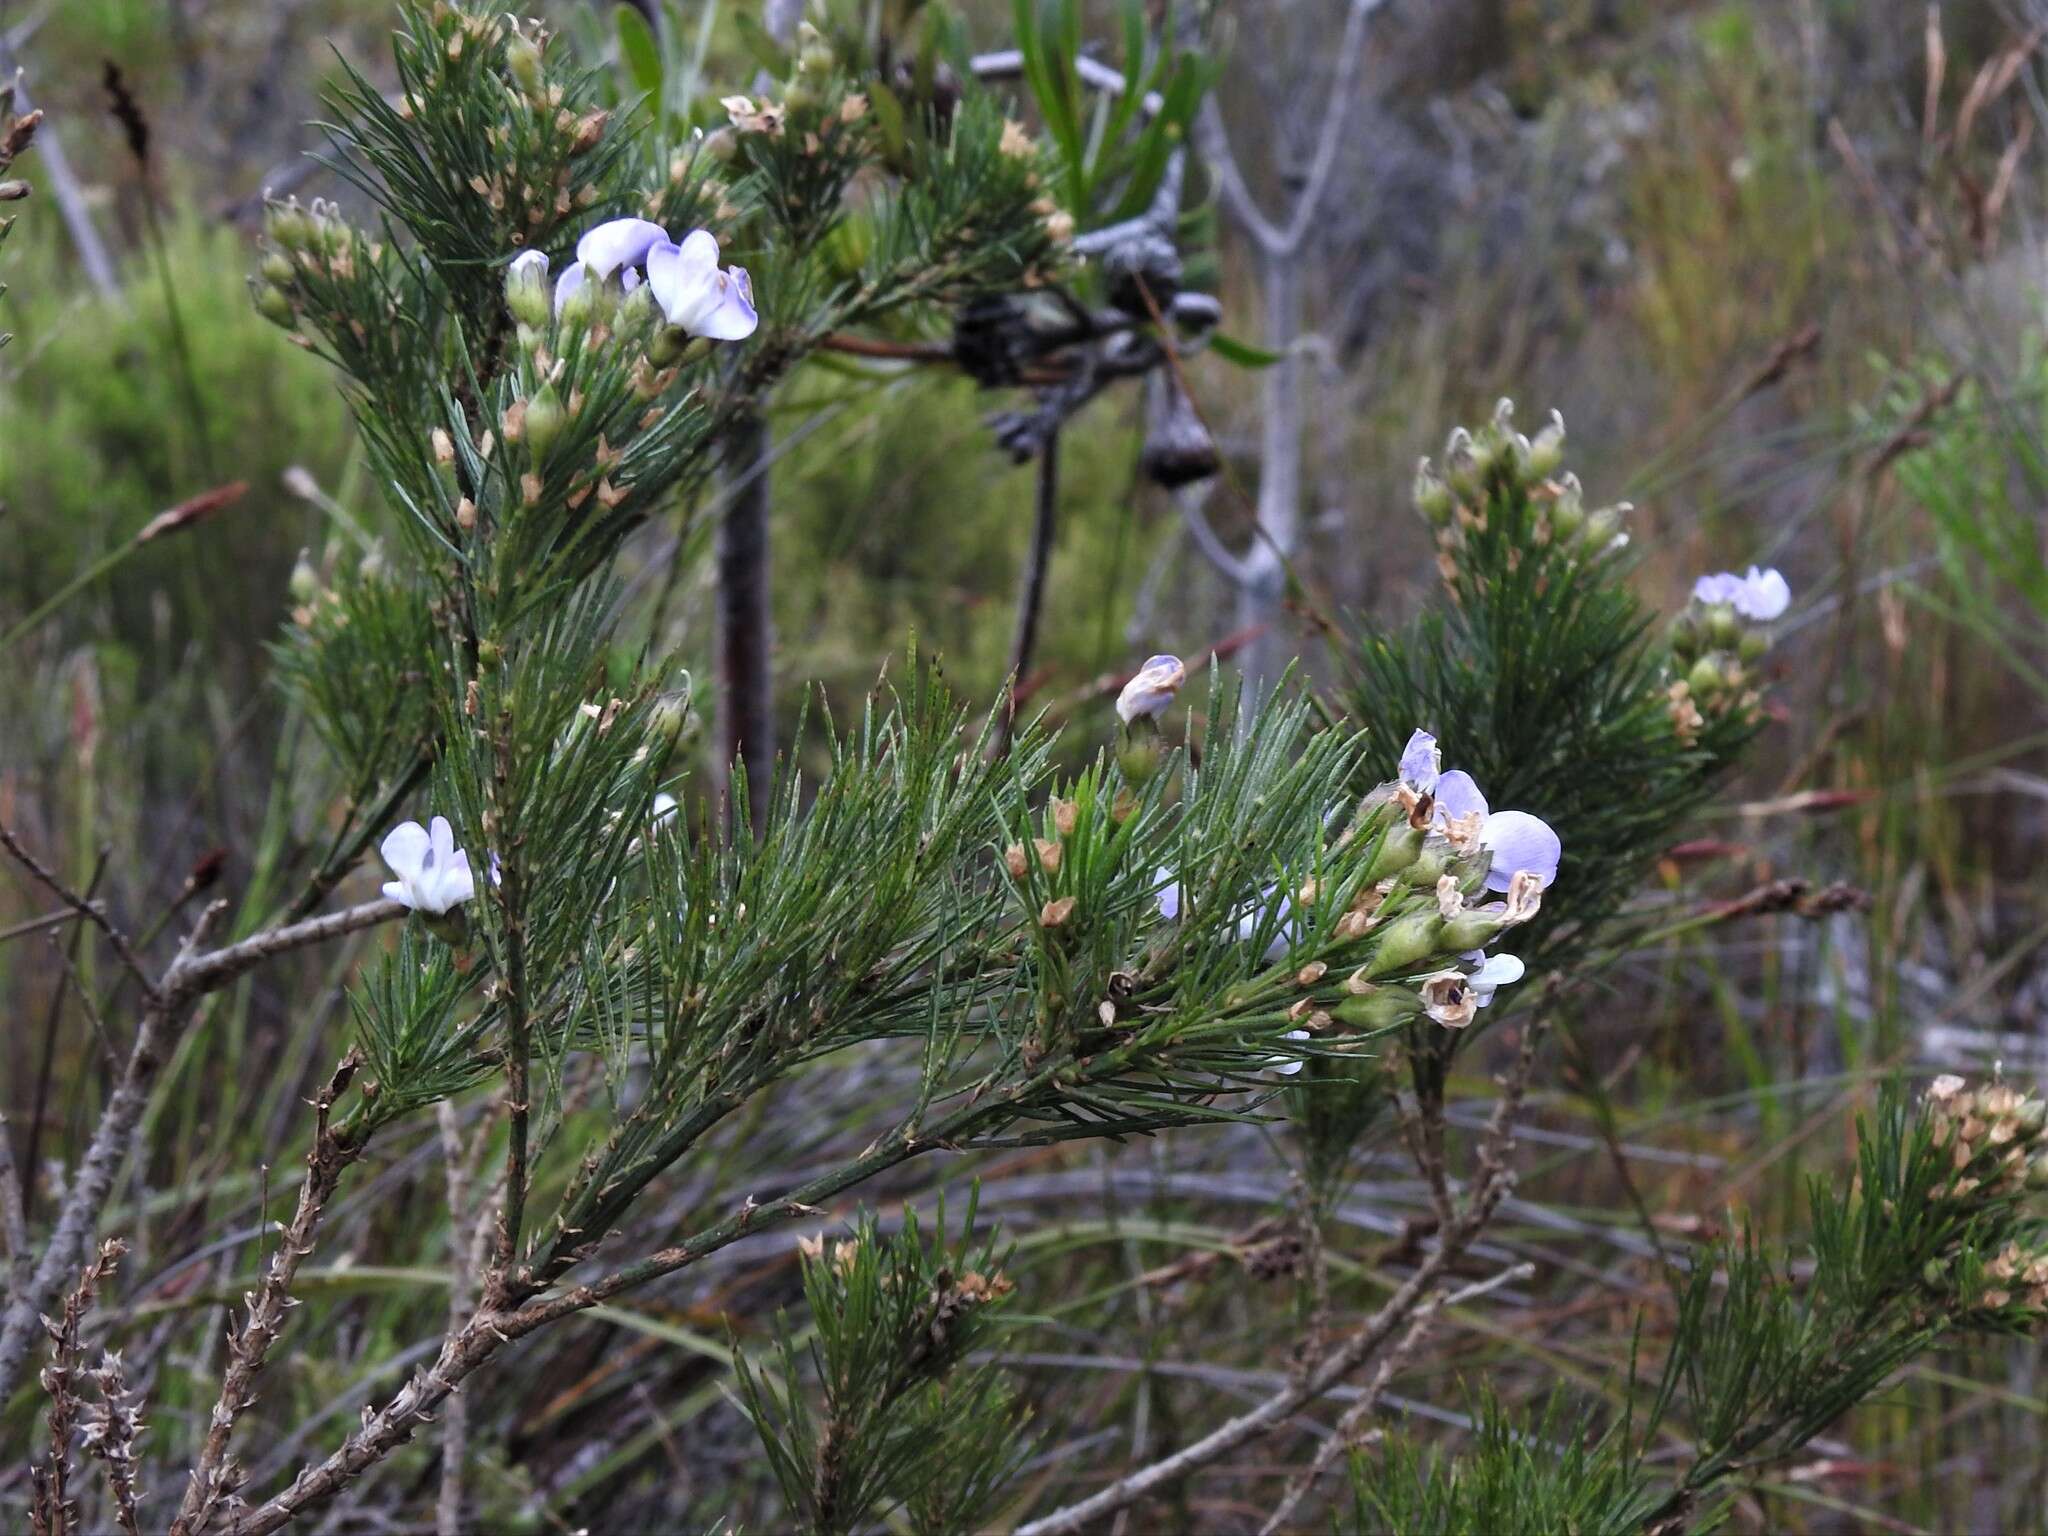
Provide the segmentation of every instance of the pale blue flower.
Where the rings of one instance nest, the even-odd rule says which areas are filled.
[[[755,333],[759,318],[753,303],[750,277],[744,268],[719,269],[719,243],[707,230],[692,231],[679,246],[664,238],[645,254],[649,286],[670,324],[696,336],[719,340],[740,340]]]
[[[383,895],[418,912],[438,916],[474,897],[474,883],[465,851],[454,847],[452,827],[445,817],[435,816],[430,830],[411,820],[393,829],[380,844],[380,854],[397,879],[382,885]]]
[[[1492,850],[1493,858],[1487,879],[1488,889],[1505,893],[1515,873],[1526,870],[1538,876],[1543,888],[1554,882],[1561,853],[1560,839],[1540,818],[1523,811],[1492,812],[1485,796],[1471,775],[1462,770],[1440,771],[1440,753],[1435,737],[1419,729],[1412,734],[1399,761],[1403,782],[1417,793],[1433,796],[1432,830],[1450,838],[1461,850],[1470,843]]]
[[[1775,568],[1762,568],[1752,565],[1745,574],[1722,572],[1699,577],[1694,586],[1693,598],[1709,606],[1728,604],[1740,615],[1755,622],[1768,623],[1783,615],[1790,605],[1791,593],[1785,577]]]
[[[1127,725],[1138,719],[1154,719],[1170,705],[1185,681],[1185,667],[1179,658],[1169,655],[1155,655],[1125,684],[1116,701],[1116,711]]]
[[[649,221],[635,218],[623,218],[604,222],[587,231],[579,240],[576,249],[577,263],[597,279],[602,280],[621,270],[645,266],[649,254],[656,246],[668,243],[668,235],[662,227]]]

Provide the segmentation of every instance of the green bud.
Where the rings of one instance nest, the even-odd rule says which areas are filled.
[[[259,269],[263,279],[280,288],[289,288],[297,279],[297,271],[292,262],[280,251],[272,251],[264,257]]]
[[[1118,765],[1127,781],[1134,786],[1143,786],[1156,776],[1165,757],[1156,723],[1147,717],[1141,717],[1123,728],[1117,756]]]
[[[1605,550],[1612,544],[1620,532],[1622,509],[1618,507],[1602,509],[1588,516],[1581,534],[1581,545],[1589,553],[1596,554]]]
[[[296,322],[296,312],[288,295],[281,288],[265,283],[258,288],[255,305],[260,315],[281,327],[289,328]]]
[[[707,135],[702,143],[702,152],[715,163],[722,165],[730,164],[737,155],[739,147],[738,136],[730,126],[723,126]]]
[[[1448,853],[1443,847],[1430,847],[1426,845],[1420,855],[1401,875],[1402,883],[1421,890],[1432,890],[1441,878],[1450,868]]]
[[[1730,604],[1715,604],[1709,609],[1706,618],[1706,632],[1712,644],[1719,648],[1732,650],[1739,644],[1744,629]]]
[[[596,318],[598,313],[599,291],[602,285],[587,277],[564,299],[558,318],[564,329],[578,329],[588,327]]]
[[[822,74],[832,70],[837,60],[829,43],[811,23],[803,22],[798,27],[798,67],[807,73]]]
[[[1939,1259],[1929,1259],[1922,1269],[1922,1283],[1930,1290],[1939,1292],[1947,1289],[1949,1279],[1945,1262]]]
[[[661,695],[650,709],[648,729],[650,735],[665,746],[673,746],[680,736],[689,715],[689,700],[687,694],[674,693]]]
[[[2048,1153],[2044,1153],[2028,1163],[2026,1175],[2026,1184],[2029,1189],[2037,1191],[2048,1190]]]
[[[1413,990],[1396,986],[1377,986],[1363,994],[1347,993],[1329,1010],[1335,1018],[1354,1028],[1375,1030],[1393,1027],[1422,1011],[1422,1000]]]
[[[504,648],[499,642],[489,639],[479,641],[477,652],[477,659],[479,666],[487,669],[497,667],[504,658]]]
[[[791,116],[809,112],[818,107],[821,101],[820,93],[800,72],[785,85],[782,105]]]
[[[1450,520],[1454,504],[1450,490],[1436,473],[1429,460],[1424,458],[1419,461],[1414,481],[1413,498],[1416,509],[1433,525],[1441,526]]]
[[[1669,644],[1674,655],[1681,660],[1689,660],[1698,655],[1704,644],[1704,634],[1701,626],[1689,611],[1682,611],[1671,623],[1669,634]]]
[[[528,399],[524,427],[525,440],[536,463],[541,461],[558,438],[566,421],[566,415],[561,401],[552,384],[545,384],[537,393]]]
[[[1498,934],[1504,925],[1499,915],[1468,910],[1445,922],[1438,936],[1439,949],[1449,952],[1462,952],[1482,948]]]
[[[1366,873],[1367,882],[1373,882],[1401,873],[1415,863],[1421,854],[1425,836],[1424,830],[1409,825],[1404,821],[1387,830]]]
[[[288,580],[288,593],[294,602],[301,605],[311,604],[321,595],[321,583],[318,573],[310,561],[305,551],[301,549]]]
[[[1411,912],[1383,930],[1378,950],[1364,971],[1370,979],[1411,969],[1443,948],[1438,937],[1444,925],[1442,918],[1434,911]]]
[[[538,97],[544,89],[541,49],[525,34],[515,34],[506,49],[506,62],[508,71],[515,82],[529,97]]]
[[[1554,535],[1560,542],[1571,542],[1583,531],[1586,521],[1582,489],[1575,475],[1567,474],[1562,479],[1558,496],[1552,506],[1549,516]]]
[[[545,262],[528,253],[514,261],[506,270],[505,295],[508,308],[524,332],[544,330],[551,318],[552,298],[547,279]]]
[[[1549,421],[1529,444],[1525,457],[1525,470],[1530,477],[1537,480],[1547,479],[1561,466],[1565,431],[1561,415],[1553,409]]]
[[[1742,634],[1737,646],[1737,654],[1740,659],[1752,664],[1758,661],[1767,654],[1770,648],[1769,638],[1763,630],[1749,629]]]
[[[665,325],[656,330],[649,342],[647,350],[648,359],[658,370],[679,362],[690,339],[687,332],[680,327]]]
[[[1697,659],[1687,674],[1687,681],[1693,697],[1703,700],[1709,699],[1719,694],[1726,684],[1726,679],[1719,663],[1713,655],[1703,655]]]
[[[311,240],[312,226],[306,214],[295,200],[286,203],[270,205],[266,217],[266,228],[271,239],[283,250],[290,251],[304,248]]]
[[[2041,1134],[2044,1128],[2048,1128],[2048,1101],[2030,1097],[2023,1100],[2012,1116],[2022,1138],[2030,1140]]]
[[[626,296],[619,309],[614,328],[622,338],[631,338],[652,332],[663,320],[662,313],[649,285],[644,282]]]

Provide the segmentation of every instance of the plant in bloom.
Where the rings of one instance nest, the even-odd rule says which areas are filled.
[[[427,916],[442,916],[474,896],[474,881],[465,850],[455,847],[452,826],[445,817],[435,815],[427,829],[415,821],[404,822],[390,832],[380,844],[380,854],[397,879],[383,884],[383,895]]]

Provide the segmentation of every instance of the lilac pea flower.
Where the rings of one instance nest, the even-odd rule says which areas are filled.
[[[1482,1008],[1489,1006],[1496,988],[1520,981],[1525,973],[1525,967],[1518,957],[1502,954],[1489,957],[1481,957],[1481,963],[1468,979],[1474,995],[1475,1007]]]
[[[432,916],[442,915],[474,896],[474,882],[465,851],[454,847],[452,827],[445,817],[435,816],[428,830],[415,821],[404,822],[389,833],[380,845],[380,855],[397,879],[383,884],[383,894],[413,910]]]
[[[718,340],[741,340],[755,333],[759,318],[753,303],[750,277],[744,268],[719,269],[719,243],[707,230],[692,231],[679,246],[664,239],[645,254],[649,285],[668,322],[694,336]]]
[[[1555,881],[1561,855],[1561,843],[1556,833],[1539,818],[1527,812],[1507,811],[1487,815],[1479,837],[1480,846],[1490,849],[1493,856],[1486,883],[1489,890],[1505,893],[1517,872],[1534,874],[1543,889]]]
[[[668,243],[667,232],[660,226],[644,219],[624,218],[607,221],[592,228],[579,239],[576,250],[577,263],[600,281],[622,270],[644,266],[653,248]]]
[[[1179,658],[1169,655],[1155,655],[1125,684],[1116,701],[1116,711],[1126,726],[1139,719],[1155,719],[1170,705],[1185,681],[1185,667]]]
[[[1789,584],[1776,568],[1761,568],[1752,565],[1745,574],[1723,572],[1699,577],[1692,593],[1697,601],[1710,606],[1727,604],[1742,616],[1754,622],[1767,623],[1779,618],[1789,607],[1791,599]]]
[[[1418,793],[1426,794],[1435,792],[1441,773],[1441,755],[1435,736],[1416,728],[1400,756],[1399,769],[1401,780]]]

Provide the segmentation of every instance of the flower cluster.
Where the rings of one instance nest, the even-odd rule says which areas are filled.
[[[1492,811],[1470,773],[1442,770],[1435,737],[1417,729],[1402,755],[1401,780],[1372,793],[1339,841],[1339,850],[1359,844],[1369,830],[1380,830],[1366,880],[1348,910],[1336,917],[1327,937],[1343,944],[1377,931],[1380,939],[1372,957],[1343,983],[1345,999],[1328,1013],[1304,998],[1288,1016],[1307,1024],[1280,1037],[1301,1043],[1337,1020],[1377,1028],[1418,1012],[1448,1028],[1463,1028],[1492,1001],[1498,988],[1520,981],[1526,971],[1520,958],[1487,950],[1503,930],[1534,918],[1561,865],[1561,841],[1542,819],[1522,811]],[[1319,894],[1312,881],[1291,894],[1271,885],[1228,917],[1242,943],[1270,933],[1262,958],[1269,964],[1287,961],[1306,936],[1302,914]],[[1183,917],[1184,890],[1174,871],[1161,868],[1154,879],[1158,916],[1171,924]],[[1311,960],[1293,979],[1304,989],[1322,981],[1328,964]],[[1404,888],[1413,894],[1398,915],[1386,921],[1393,900]],[[1298,1069],[1298,1060],[1279,1058],[1271,1068],[1286,1074]],[[1385,980],[1422,970],[1411,989]],[[1489,894],[1499,899],[1474,903],[1473,897]]]
[[[1501,900],[1471,905],[1463,883],[1451,872],[1442,873],[1436,881],[1437,914],[1447,949],[1466,939],[1476,940],[1459,952],[1465,969],[1447,969],[1425,978],[1420,988],[1425,1012],[1438,1023],[1457,1029],[1470,1023],[1477,1010],[1489,1006],[1496,988],[1521,980],[1525,966],[1512,954],[1487,955],[1484,944],[1503,928],[1530,920],[1540,908],[1542,893],[1556,880],[1562,853],[1560,838],[1541,818],[1522,810],[1493,811],[1473,777],[1462,770],[1443,771],[1437,738],[1419,728],[1412,733],[1400,760],[1401,778],[1393,793],[1412,827],[1423,830],[1425,854],[1438,846],[1450,856],[1483,859],[1483,891],[1500,894]]]
[[[1956,1198],[1968,1198],[1984,1186],[1998,1192],[2013,1192],[2029,1184],[2048,1183],[2048,1155],[2030,1163],[2030,1151],[2048,1126],[2048,1104],[2000,1082],[1972,1091],[1958,1075],[1942,1075],[1928,1089],[1927,1100],[1935,1145],[1950,1149],[1956,1177],[1949,1191]]]
[[[1447,438],[1441,474],[1428,457],[1419,462],[1413,488],[1414,504],[1436,530],[1439,567],[1447,583],[1458,576],[1467,539],[1486,530],[1489,505],[1505,491],[1534,509],[1526,534],[1534,546],[1593,556],[1628,542],[1620,524],[1632,508],[1626,502],[1588,512],[1579,480],[1569,472],[1553,479],[1562,463],[1565,431],[1561,416],[1553,410],[1547,424],[1531,439],[1513,428],[1513,402],[1502,398],[1488,424],[1475,434],[1460,426]]]
[[[1674,674],[1668,686],[1669,712],[1679,738],[1690,743],[1704,724],[1705,712],[1755,711],[1760,697],[1752,685],[1752,669],[1769,650],[1769,635],[1762,627],[1784,615],[1791,602],[1791,588],[1780,571],[1752,566],[1745,575],[1726,571],[1698,578],[1689,604],[1673,622],[1670,639]]]
[[[577,241],[576,260],[561,271],[548,294],[548,259],[542,251],[524,251],[507,269],[507,303],[521,324],[538,333],[551,316],[562,324],[587,327],[612,322],[630,305],[651,305],[671,333],[670,348],[678,352],[684,339],[740,340],[752,335],[759,324],[749,275],[743,267],[720,268],[718,241],[706,230],[691,231],[678,245],[660,225],[639,218],[620,218],[596,225]]]

